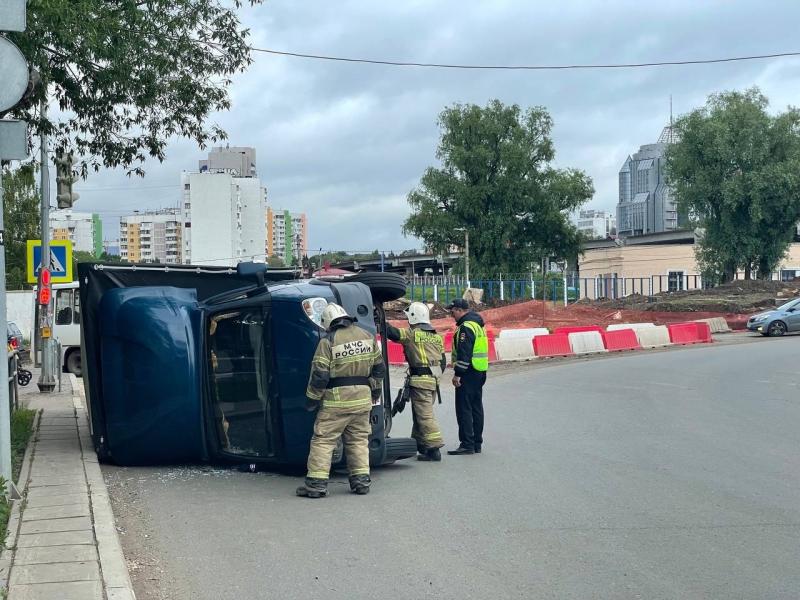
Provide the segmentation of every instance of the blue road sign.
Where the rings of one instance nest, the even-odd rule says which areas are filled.
[[[67,283],[72,281],[72,249],[70,240],[54,240],[50,242],[50,263],[51,279],[53,283]],[[28,240],[28,265],[27,274],[29,283],[36,283],[41,267],[41,242],[38,240]]]

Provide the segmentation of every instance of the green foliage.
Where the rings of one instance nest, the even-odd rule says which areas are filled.
[[[69,147],[86,158],[81,167],[83,177],[90,168],[123,166],[138,174],[144,174],[139,164],[149,155],[163,161],[167,142],[175,135],[192,139],[202,146],[226,137],[221,128],[206,123],[210,114],[231,107],[227,89],[232,75],[245,69],[251,62],[246,29],[242,29],[235,11],[245,3],[256,4],[262,0],[28,0],[27,31],[8,34],[47,85],[29,105],[17,108],[11,116],[27,119],[36,131],[44,130],[56,136],[56,147]],[[60,121],[42,121],[36,107],[46,93],[58,101]]]
[[[552,121],[545,108],[537,107],[522,111],[518,105],[506,106],[495,99],[484,107],[473,105],[456,105],[445,109],[438,118],[442,136],[436,153],[442,167],[429,167],[423,175],[419,187],[409,194],[408,200],[413,212],[404,225],[404,233],[420,237],[430,249],[438,250],[465,243],[463,228],[469,232],[471,263],[476,271],[525,271],[530,262],[538,262],[542,256],[569,256],[577,253],[580,241],[579,234],[566,215],[592,197],[594,190],[591,179],[581,171],[570,169],[556,169],[551,165],[556,153],[551,139]]]
[[[756,87],[744,92],[728,92],[710,96],[705,106],[679,118],[675,125],[680,140],[668,148],[667,155],[667,176],[677,199],[679,211],[688,213],[696,226],[704,230],[698,245],[697,258],[704,273],[721,281],[731,281],[737,270],[743,269],[747,278],[757,270],[759,277],[765,277],[778,266],[792,240],[796,223],[800,218],[800,111],[792,108],[774,117],[767,112],[768,100]]]
[[[33,420],[37,411],[20,408],[11,413],[11,441],[12,475],[14,481],[18,481],[24,456],[32,432]],[[8,520],[10,515],[11,505],[6,496],[6,481],[0,478],[0,542],[4,542],[6,537]]]
[[[285,267],[284,261],[278,255],[274,255],[267,258],[266,262],[269,267],[277,268],[281,268]]]
[[[14,170],[2,168],[5,239],[7,289],[13,290],[31,288],[26,282],[26,243],[28,239],[40,239],[40,201],[35,182],[35,171],[34,164],[25,164]]]

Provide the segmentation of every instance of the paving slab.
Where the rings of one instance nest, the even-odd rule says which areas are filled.
[[[22,516],[23,523],[31,521],[54,519],[60,519],[78,517],[90,517],[88,502],[83,504],[78,504],[44,507],[27,507]]]
[[[101,579],[98,561],[86,561],[82,562],[55,563],[30,565],[13,565],[10,581],[11,586],[18,584],[29,584],[86,581],[96,581]]]
[[[93,545],[87,544],[81,545],[69,545],[37,547],[21,548],[16,552],[14,560],[14,565],[29,565],[45,563],[56,563],[82,561],[97,561],[98,557],[96,549]]]
[[[103,590],[102,583],[98,581],[89,581],[87,582],[51,583],[43,584],[24,584],[16,585],[9,596],[9,600],[103,600]]]
[[[28,499],[49,496],[60,496],[74,494],[84,494],[89,492],[85,482],[72,482],[68,484],[48,486],[43,486],[29,489],[27,495]]]
[[[32,497],[29,495],[26,502],[26,510],[37,508],[58,506],[77,505],[84,504],[88,506],[88,493],[76,493],[74,494],[69,494],[37,496]]]
[[[84,482],[85,478],[83,476],[79,477],[71,476],[48,477],[38,476],[36,477],[32,476],[29,483],[30,488],[59,486],[66,485],[73,485]]]
[[[24,521],[24,515],[26,511],[23,511],[23,520],[20,530],[20,534],[47,533],[74,531],[81,531],[85,530],[92,531],[92,521],[87,517],[81,517],[54,519],[33,521]]]
[[[22,548],[46,546],[73,545],[86,544],[95,545],[95,539],[92,530],[75,531],[29,534],[21,534],[17,540],[17,547]]]
[[[66,391],[45,395],[30,395],[27,407],[43,409],[33,442],[29,466],[20,482],[26,498],[15,518],[14,526],[18,533],[14,546],[0,557],[0,578],[9,583],[8,597],[12,599],[61,600],[135,600],[127,568],[106,489],[93,448],[84,401],[81,396],[82,382],[70,375]]]

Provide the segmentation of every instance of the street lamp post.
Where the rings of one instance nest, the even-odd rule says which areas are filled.
[[[463,231],[465,235],[464,257],[465,259],[465,272],[467,287],[471,287],[470,277],[469,256],[469,233],[468,229],[464,228],[457,228],[456,231]]]

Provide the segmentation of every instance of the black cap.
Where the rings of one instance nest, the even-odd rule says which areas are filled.
[[[469,304],[466,300],[462,299],[455,299],[445,308],[448,310],[456,309],[467,310],[470,308]]]

